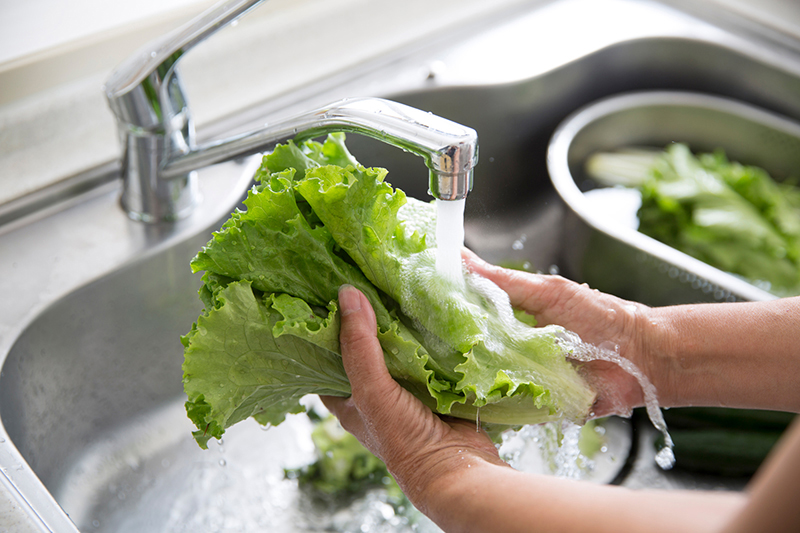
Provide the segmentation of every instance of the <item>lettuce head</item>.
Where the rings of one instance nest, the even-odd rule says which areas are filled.
[[[366,295],[375,310],[380,341],[388,369],[395,380],[436,412],[506,427],[562,419],[583,422],[587,417],[596,394],[568,359],[569,350],[561,341],[564,331],[557,326],[535,327],[517,320],[504,292],[487,280],[464,271],[464,280],[447,279],[436,272],[435,205],[408,197],[385,182],[386,169],[362,167],[346,149],[343,134],[330,135],[323,144],[311,141],[278,146],[263,162],[241,210],[237,210],[192,261],[192,270],[203,273],[200,297],[206,307],[182,342],[185,348],[183,375],[187,414],[197,427],[193,435],[202,448],[234,424],[251,417],[262,424],[280,425],[288,413],[302,412],[301,398],[308,394],[350,396],[351,388],[343,368],[339,346],[338,288],[344,284],[354,285]]]

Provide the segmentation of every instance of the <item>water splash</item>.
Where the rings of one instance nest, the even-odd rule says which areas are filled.
[[[642,389],[646,411],[653,425],[663,436],[663,444],[656,456],[656,463],[664,470],[671,469],[675,462],[672,439],[668,432],[665,420],[659,406],[656,388],[642,371],[633,363],[620,355],[618,346],[607,343],[596,346],[583,342],[576,334],[569,332],[563,332],[560,342],[570,353],[570,359],[583,362],[587,362],[600,360],[614,363],[636,379]]]
[[[523,471],[549,474],[558,477],[578,480],[591,478],[595,465],[593,460],[583,455],[580,450],[581,426],[564,420],[535,425],[525,426],[517,431],[510,431],[503,434],[500,449],[501,458],[517,469]]]

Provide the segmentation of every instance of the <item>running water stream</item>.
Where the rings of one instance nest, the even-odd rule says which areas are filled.
[[[436,240],[437,246],[436,265],[437,271],[450,280],[459,283],[463,282],[461,250],[464,244],[464,219],[465,199],[449,201],[445,201],[437,199],[436,204],[437,211],[436,230]]]
[[[571,359],[584,362],[598,360],[613,362],[637,379],[643,391],[647,414],[655,428],[663,434],[664,444],[656,456],[656,462],[664,470],[671,468],[674,464],[673,444],[660,409],[655,388],[646,376],[630,361],[621,356],[617,349],[610,349],[604,344],[599,347],[583,342],[575,333],[565,332],[562,344],[569,353]],[[450,280],[460,284],[464,284],[464,276],[460,251],[464,244],[464,217],[465,199],[453,201],[445,201],[437,199],[436,242],[437,246],[436,265],[437,271]],[[514,316],[506,297],[504,305],[509,306],[508,316]]]

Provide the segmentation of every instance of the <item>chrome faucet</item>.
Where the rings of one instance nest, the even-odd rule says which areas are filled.
[[[173,32],[150,43],[117,67],[105,84],[105,94],[116,117],[123,146],[122,166],[123,188],[121,200],[123,207],[132,218],[147,222],[178,219],[188,214],[198,200],[196,170],[209,165],[268,150],[290,139],[303,140],[337,131],[355,132],[375,138],[421,156],[429,168],[430,190],[434,197],[444,200],[464,199],[472,187],[473,168],[478,159],[477,134],[473,129],[402,104],[377,98],[345,99],[316,110],[243,134],[203,146],[196,146],[194,124],[177,69],[178,60],[196,44],[256,6],[264,0],[227,0],[217,4]]]

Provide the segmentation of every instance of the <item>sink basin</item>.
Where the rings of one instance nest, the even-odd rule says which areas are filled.
[[[247,422],[228,431],[223,442],[203,452],[191,441],[191,425],[183,412],[181,335],[186,333],[202,308],[196,294],[200,281],[188,268],[189,261],[243,197],[258,158],[202,170],[199,182],[208,201],[191,218],[172,225],[148,227],[126,219],[117,204],[118,186],[113,183],[53,210],[15,222],[0,231],[0,280],[22,309],[0,315],[0,482],[43,531],[323,530],[356,528],[351,517],[335,516],[304,498],[291,481],[283,481],[283,468],[301,465],[312,457],[308,423],[301,416],[266,432]],[[573,241],[564,223],[566,210],[551,184],[545,163],[548,141],[559,123],[578,108],[609,95],[645,89],[678,89],[735,98],[796,120],[800,115],[800,55],[753,32],[724,28],[655,3],[596,0],[537,3],[505,21],[408,53],[385,67],[323,90],[315,99],[331,101],[342,96],[371,93],[424,109],[475,128],[479,133],[481,156],[466,213],[466,243],[487,260],[564,274],[582,282],[581,269],[566,270],[563,258],[582,243]],[[364,164],[389,168],[388,181],[415,197],[426,198],[427,172],[419,158],[363,137],[349,136],[348,147]],[[717,487],[720,480],[689,478],[656,470],[649,447],[640,445],[635,465],[622,483],[632,487]],[[374,519],[384,531],[410,529],[408,520],[378,505]],[[613,17],[608,24],[596,24],[594,9]],[[445,66],[420,76],[420,64]],[[305,100],[290,103],[297,108],[310,104]]]

